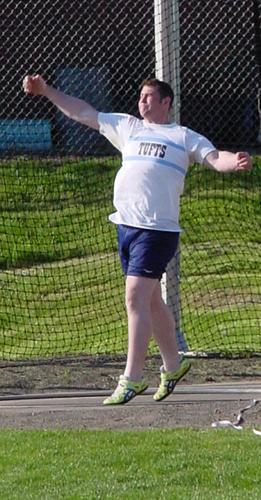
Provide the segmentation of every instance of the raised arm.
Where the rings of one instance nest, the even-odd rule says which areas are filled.
[[[63,113],[70,118],[97,130],[99,129],[98,118],[98,111],[85,101],[68,95],[47,84],[43,78],[39,75],[27,75],[23,81],[23,86],[24,92],[28,94],[45,96]]]
[[[220,172],[245,171],[251,169],[252,165],[252,159],[247,152],[240,152],[234,153],[226,151],[220,151],[216,150],[216,151],[211,152],[207,155],[205,159],[204,164]]]

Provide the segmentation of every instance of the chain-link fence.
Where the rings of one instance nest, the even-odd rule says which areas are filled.
[[[25,98],[21,88],[22,77],[28,73],[40,73],[52,84],[74,95],[90,101],[102,111],[114,110],[137,114],[136,104],[139,85],[142,79],[155,73],[155,34],[157,20],[154,15],[158,5],[167,11],[167,23],[174,37],[179,39],[179,51],[170,55],[170,59],[178,58],[178,71],[175,75],[180,94],[180,119],[182,123],[207,135],[218,145],[258,146],[259,119],[258,106],[258,92],[260,84],[260,0],[209,0],[204,2],[197,0],[172,0],[177,6],[179,15],[178,24],[173,18],[168,6],[171,1],[147,0],[135,2],[135,9],[131,0],[118,1],[88,0],[68,2],[59,0],[42,2],[29,0],[25,2],[9,0],[0,2],[1,14],[0,20],[1,56],[0,97],[2,105],[0,118],[1,150],[44,150],[61,153],[106,154],[113,151],[98,134],[70,121],[55,110],[44,100]],[[15,124],[6,120],[21,120]],[[41,141],[44,127],[45,141]]]
[[[51,129],[51,143],[47,140],[45,149],[56,153],[89,154],[95,153],[101,155],[112,151],[107,142],[96,133],[64,117],[44,100],[25,98],[21,88],[23,76],[28,73],[41,73],[48,82],[71,94],[89,101],[101,111],[118,110],[124,112],[136,113],[137,86],[141,79],[154,71],[154,47],[153,2],[147,0],[136,4],[134,9],[132,0],[126,0],[117,2],[101,0],[84,0],[80,2],[63,0],[42,2],[34,1],[18,2],[17,1],[1,2],[1,50],[2,64],[0,97],[3,104],[1,108],[1,123],[4,128],[6,119],[35,120],[33,124],[25,121],[20,122],[20,137],[23,128],[32,126],[32,140],[28,142],[29,150],[37,149],[37,132],[41,136],[41,120],[47,119]],[[15,143],[9,140],[9,149],[19,149],[19,142]]]
[[[212,139],[216,144],[228,146],[244,145],[246,147],[261,144],[261,136],[259,136],[259,91],[261,84],[261,39],[260,26],[261,4],[260,0],[212,0],[201,2],[195,0],[187,1],[180,0],[180,7],[181,72],[181,118],[183,123],[198,130]]]
[[[123,280],[117,255],[115,228],[106,219],[112,208],[113,179],[121,163],[113,147],[98,133],[68,119],[44,98],[27,96],[22,92],[22,80],[27,73],[41,73],[49,83],[71,94],[89,101],[100,110],[137,114],[138,87],[144,77],[165,74],[175,90],[175,117],[182,123],[208,136],[219,147],[260,148],[258,95],[260,82],[260,17],[261,5],[259,0],[172,0],[131,0],[33,1],[0,1],[1,49],[0,174],[0,333],[1,357],[9,359],[83,353],[116,353],[125,351],[127,331],[123,292]],[[187,178],[181,210],[181,225],[185,229],[181,239],[180,286],[167,283],[168,301],[177,305],[185,350],[230,353],[260,352],[260,242],[257,237],[260,224],[260,205],[259,201],[260,167],[245,175],[225,178],[215,173],[202,171],[195,166]],[[175,293],[170,297],[169,288]]]

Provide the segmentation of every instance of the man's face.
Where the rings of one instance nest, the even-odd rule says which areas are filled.
[[[168,118],[169,104],[169,97],[161,99],[157,87],[154,87],[145,85],[142,89],[140,95],[138,103],[139,112],[142,118],[146,121],[153,123],[166,123]]]

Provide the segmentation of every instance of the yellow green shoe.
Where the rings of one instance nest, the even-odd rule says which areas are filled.
[[[131,381],[127,376],[121,375],[116,389],[115,390],[112,395],[103,401],[103,405],[113,405],[124,404],[128,402],[137,395],[142,393],[148,388],[148,384],[143,378],[140,382],[135,382]]]
[[[162,366],[161,369],[161,382],[159,387],[157,391],[153,397],[155,401],[160,401],[164,399],[172,393],[176,385],[181,379],[189,370],[191,366],[187,359],[183,359],[180,364],[179,368],[172,372],[166,372]]]

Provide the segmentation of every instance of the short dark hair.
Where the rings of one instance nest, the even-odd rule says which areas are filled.
[[[170,107],[172,106],[174,98],[174,94],[172,89],[170,85],[167,83],[156,78],[148,78],[144,80],[143,81],[140,86],[140,92],[144,86],[149,86],[157,88],[159,92],[161,100],[162,99],[166,97],[170,97]]]

